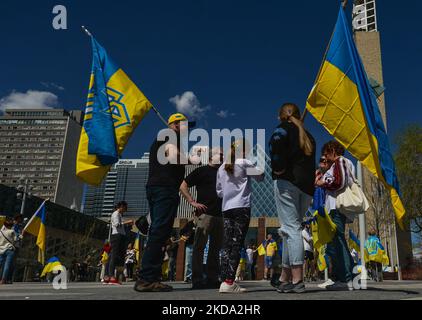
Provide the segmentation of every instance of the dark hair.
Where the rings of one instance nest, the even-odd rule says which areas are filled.
[[[14,217],[15,222],[16,221],[21,220],[23,220],[23,215],[19,213],[20,214],[16,214]]]
[[[337,141],[336,140],[332,140],[323,145],[322,150],[322,154],[330,153],[334,152],[335,154],[339,156],[343,156],[345,152],[345,148]]]
[[[5,219],[4,223],[2,224],[7,228],[11,228],[14,224],[13,218],[8,216]]]
[[[126,201],[120,201],[115,205],[115,209],[117,209],[123,207],[127,207],[128,205]]]
[[[301,120],[301,115],[299,107],[295,104],[289,102],[282,105],[279,110],[279,118],[281,122],[286,121],[291,117]],[[299,130],[299,139],[300,147],[303,152],[306,156],[311,156],[314,151],[314,147],[303,125],[298,128]]]

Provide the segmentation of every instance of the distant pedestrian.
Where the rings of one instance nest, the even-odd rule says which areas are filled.
[[[264,279],[267,280],[272,279],[274,270],[273,265],[273,261],[276,254],[277,249],[277,245],[276,241],[272,238],[272,233],[268,233],[266,241],[265,239],[262,244],[265,250],[264,269]],[[269,279],[268,276],[268,272],[270,272]]]
[[[184,282],[190,283],[192,280],[192,263],[193,247],[195,235],[196,225],[194,221],[195,220],[191,220],[180,230],[181,240],[186,242],[185,243],[185,259],[184,278]]]
[[[132,243],[129,243],[126,251],[125,260],[125,264],[128,281],[129,279],[131,280],[133,279],[133,275],[134,267],[136,263],[136,252],[134,248]]]
[[[117,278],[117,267],[123,271],[124,263],[126,240],[126,236],[125,225],[132,225],[134,221],[123,222],[122,215],[126,212],[128,207],[126,201],[121,201],[115,205],[115,210],[111,217],[111,225],[112,229],[111,236],[111,253],[108,274],[104,279],[104,283],[117,284],[121,284]]]
[[[16,244],[18,240],[18,238],[13,228],[13,220],[9,217],[7,217],[3,225],[0,230],[0,269],[3,270],[1,275],[0,284],[6,284],[9,278],[10,274],[10,268],[12,264],[16,248]]]

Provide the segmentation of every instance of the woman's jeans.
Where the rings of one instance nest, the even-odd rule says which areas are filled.
[[[286,180],[275,180],[274,183],[275,201],[278,215],[281,226],[279,230],[283,239],[282,254],[282,264],[283,268],[290,268],[293,266],[302,266],[304,262],[304,248],[302,234],[302,224],[304,215],[311,203],[312,197],[306,194],[290,182]]]
[[[354,262],[349,250],[345,236],[346,217],[342,214],[336,210],[331,210],[330,215],[333,221],[337,228],[336,233],[331,243],[327,244],[327,252],[331,258],[332,264],[332,270],[335,280],[336,281],[345,282],[345,283],[353,280],[353,272]]]
[[[9,278],[9,273],[11,269],[11,265],[12,265],[15,252],[15,251],[11,249],[7,249],[1,256],[0,254],[0,268],[3,267],[3,271],[2,275],[1,280],[8,280]]]
[[[185,281],[189,281],[192,280],[192,260],[193,248],[193,244],[189,245],[186,245],[185,250],[185,260],[184,279]]]

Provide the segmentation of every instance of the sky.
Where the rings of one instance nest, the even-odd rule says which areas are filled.
[[[277,124],[277,110],[283,102],[295,102],[303,108],[315,78],[337,17],[339,1],[293,1],[265,0],[223,1],[219,0],[139,1],[18,1],[1,0],[0,5],[1,50],[0,109],[10,105],[55,107],[84,110],[86,100],[92,56],[89,38],[81,31],[80,25],[86,25],[117,64],[122,68],[166,118],[177,109],[186,110],[198,116],[197,127],[210,128],[264,128],[269,135]],[[417,40],[422,31],[422,26],[418,21],[421,4],[414,3],[412,9],[401,15],[392,1],[378,1],[378,28],[381,34],[388,126],[391,139],[410,123],[422,123],[418,83],[422,69],[420,61],[422,42]],[[123,153],[123,158],[138,158],[148,149],[156,134],[163,126],[157,116],[151,111],[137,129]],[[67,10],[67,30],[55,30],[52,26],[53,6],[63,4]],[[312,117],[308,115],[305,126],[316,138],[319,149],[330,137]],[[348,8],[351,17],[351,4]]]

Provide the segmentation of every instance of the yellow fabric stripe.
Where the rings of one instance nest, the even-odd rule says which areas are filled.
[[[29,233],[34,236],[37,237],[39,233],[41,223],[41,219],[38,217],[34,217],[31,223],[25,227],[25,232]]]
[[[99,185],[109,170],[110,166],[101,166],[101,164],[95,155],[88,155],[88,137],[86,133],[84,128],[82,128],[78,149],[76,165],[76,175],[81,179],[87,183],[94,185]]]
[[[124,94],[120,101],[120,102],[125,105],[130,121],[130,125],[117,127],[115,130],[118,149],[118,154],[122,153],[130,137],[140,122],[151,108],[153,106],[146,97],[130,79],[122,69],[118,69],[110,78],[106,86]],[[114,126],[118,126],[118,121]]]

